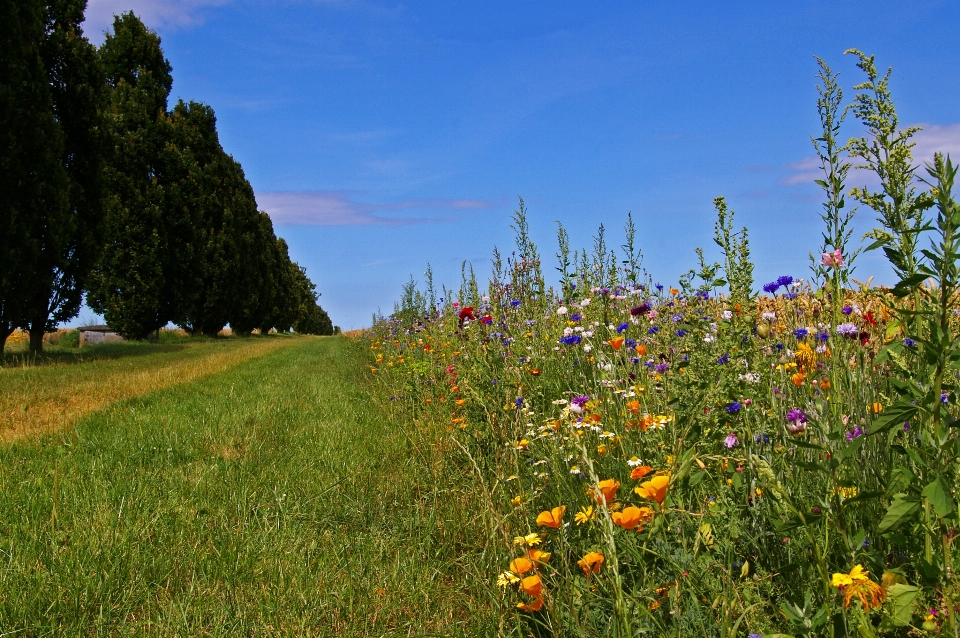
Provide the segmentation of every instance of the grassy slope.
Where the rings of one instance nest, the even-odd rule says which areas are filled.
[[[444,458],[430,446],[407,437],[389,418],[390,409],[361,387],[362,355],[345,339],[305,339],[224,372],[139,398],[125,400],[82,419],[68,432],[0,446],[0,632],[19,631],[16,635],[97,634],[133,631],[163,635],[489,635],[495,631],[488,603],[470,592],[481,591],[459,562],[483,541],[468,522],[473,504],[456,492],[454,480],[443,475]]]
[[[238,363],[290,344],[293,337],[272,335],[264,338],[244,339],[181,339],[157,345],[132,342],[106,344],[77,348],[49,347],[37,357],[25,352],[4,354],[0,362],[0,442],[66,427],[84,415],[103,408],[118,400],[143,394],[228,369]]]

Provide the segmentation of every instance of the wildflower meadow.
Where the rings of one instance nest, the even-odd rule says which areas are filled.
[[[504,634],[543,636],[960,636],[960,592],[954,571],[960,441],[956,390],[959,365],[957,301],[960,211],[952,193],[957,168],[941,154],[922,167],[913,161],[910,138],[917,130],[900,128],[886,80],[870,56],[851,50],[864,77],[848,103],[830,66],[820,60],[818,111],[823,129],[812,139],[822,166],[823,243],[812,247],[809,273],[787,273],[772,282],[755,282],[747,229],[737,228],[725,198],[715,199],[717,263],[697,249],[698,265],[676,283],[663,285],[644,269],[635,221],[628,215],[622,245],[615,248],[602,227],[589,248],[573,248],[563,225],[558,225],[557,284],[548,285],[522,200],[513,220],[517,247],[506,256],[494,249],[492,274],[484,286],[468,267],[458,289],[435,288],[429,270],[425,291],[410,282],[391,317],[380,317],[367,335],[371,378],[398,403],[416,406],[415,418],[443,420],[466,487],[480,493],[488,538],[484,581],[500,610]],[[864,250],[883,250],[894,273],[895,286],[877,287],[852,279],[857,233],[866,239]],[[851,167],[864,165],[879,178],[876,190],[849,187]],[[839,138],[848,113],[865,127],[865,136],[842,143]],[[858,221],[876,214],[877,228],[853,228],[853,210],[859,205]]]

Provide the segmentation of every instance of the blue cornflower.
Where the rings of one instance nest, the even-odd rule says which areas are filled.
[[[622,322],[622,323],[618,325],[616,329],[618,333],[622,333],[628,329],[629,325],[627,322]]]
[[[667,363],[660,363],[662,364],[657,364],[654,368],[656,372],[661,373],[667,371],[668,367],[669,367]]]
[[[795,336],[798,340],[804,338],[808,335],[809,331],[805,328],[797,328],[794,332]]]
[[[570,321],[574,322],[578,322],[581,321],[582,317],[579,313],[575,313],[571,315],[570,316]]]
[[[682,315],[677,314],[673,314],[675,315],[672,315],[671,319],[674,323],[678,323],[682,321],[683,319]]]
[[[680,329],[675,332],[676,336],[678,337],[682,337],[686,336],[687,332],[686,330]]]
[[[780,286],[786,287],[792,284],[794,280],[792,276],[782,276],[777,279],[776,283]]]
[[[653,326],[648,329],[648,334],[657,334],[659,330],[659,326]]]
[[[784,347],[785,346],[781,343],[777,343],[774,347],[779,351],[782,351]]]
[[[845,315],[849,315],[853,312],[853,308],[849,305],[845,305],[841,310],[841,312]]]
[[[779,288],[779,284],[776,282],[771,282],[763,286],[763,290],[769,294],[774,294],[777,290]]]
[[[718,359],[718,364],[722,365],[728,363],[730,358],[729,357],[729,353],[725,353],[720,357]]]
[[[664,287],[664,286],[658,283],[655,286],[658,291],[662,291]]]
[[[825,331],[824,331],[817,334],[817,339],[824,342],[829,340],[829,333]]]
[[[624,343],[624,345],[628,347],[628,348],[632,348],[635,347],[636,343],[637,342],[633,339],[626,339]]]
[[[725,407],[726,411],[731,414],[736,414],[741,410],[742,406],[739,402],[735,401]]]
[[[575,334],[559,338],[559,342],[568,345],[574,345],[578,344],[582,341],[582,337]]]
[[[631,357],[630,360],[630,362],[634,364],[638,364],[640,361],[640,359],[636,357]]]
[[[511,306],[516,307],[517,307],[521,305],[521,301],[519,300],[511,300],[510,303]]]
[[[949,403],[949,398],[950,400],[949,393],[947,392],[943,392],[940,397],[941,403],[945,404]]]
[[[917,344],[916,343],[913,339],[909,338],[906,338],[903,343],[905,347],[913,347]]]
[[[784,298],[790,300],[794,299],[798,296],[796,292],[789,292],[784,295]]]
[[[524,403],[524,399],[522,397],[518,397],[514,402],[516,407],[518,408],[522,407]]]

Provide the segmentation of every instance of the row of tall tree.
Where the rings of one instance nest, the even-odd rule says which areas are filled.
[[[285,240],[276,237],[269,216],[257,209],[254,193],[239,164],[221,148],[213,108],[204,104],[179,101],[171,110],[167,105],[174,78],[158,37],[131,12],[115,18],[113,30],[98,49],[89,42],[81,29],[87,0],[0,0],[0,281],[0,352],[13,329],[29,330],[31,350],[42,349],[43,334],[79,314],[83,299],[123,336],[139,340],[172,322],[195,334],[215,334],[229,324],[235,333],[276,330],[329,335],[334,329],[305,270],[290,260]]]

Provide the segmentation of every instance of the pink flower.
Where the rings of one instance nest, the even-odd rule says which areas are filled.
[[[837,249],[832,252],[826,252],[822,254],[821,261],[821,265],[834,268],[841,268],[845,266],[843,258],[840,249]]]

